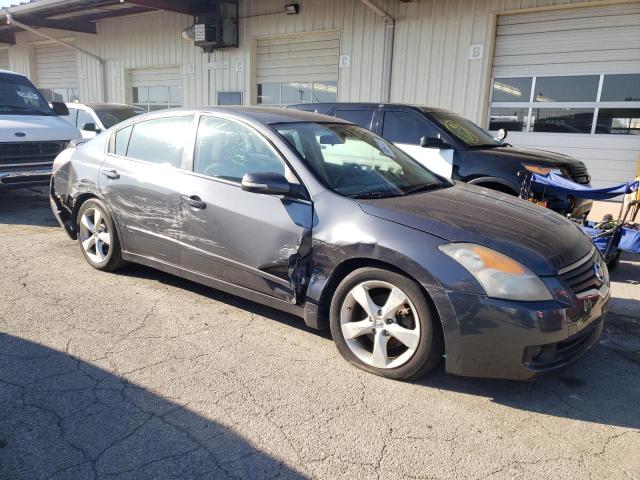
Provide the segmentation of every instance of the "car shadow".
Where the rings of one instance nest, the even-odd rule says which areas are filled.
[[[413,384],[488,398],[492,401],[515,409],[568,419],[634,428],[640,428],[640,418],[637,414],[637,406],[640,402],[640,357],[636,363],[634,355],[620,350],[618,342],[625,334],[612,318],[605,321],[605,332],[600,343],[574,365],[529,382],[524,382],[462,377],[446,374],[443,361],[436,370]],[[266,318],[330,340],[330,331],[318,331],[308,328],[300,318],[217,290],[142,266],[131,265],[118,273],[160,282],[178,288],[182,288],[234,307],[246,310]]]
[[[0,224],[53,227],[59,225],[54,217],[50,207],[47,187],[36,187],[23,189],[0,191]]]
[[[204,417],[179,404],[155,394],[145,388],[70,355],[8,334],[0,334],[0,479],[70,478],[79,479],[105,477],[140,479],[145,478],[276,478],[302,479],[307,477],[279,460],[261,451],[229,427]]]
[[[274,308],[257,303],[239,296],[231,294],[157,270],[153,268],[137,264],[130,264],[119,270],[115,274],[160,282],[165,285],[187,290],[194,293],[225,304],[229,306],[241,309],[282,324],[293,327],[305,332],[331,340],[330,330],[317,330],[306,326],[302,318]]]

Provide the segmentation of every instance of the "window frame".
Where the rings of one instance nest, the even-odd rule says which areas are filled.
[[[297,180],[298,184],[300,188],[298,192],[292,192],[284,197],[296,199],[295,200],[311,202],[310,190],[286,156],[275,144],[268,136],[263,133],[248,121],[243,120],[233,116],[218,112],[200,112],[195,115],[192,133],[187,146],[185,148],[183,160],[183,169],[187,174],[212,181],[236,187],[241,189],[241,183],[223,178],[206,175],[201,173],[195,172],[194,168],[195,162],[195,149],[197,138],[197,134],[201,119],[205,117],[212,117],[222,119],[245,127],[253,132],[266,143],[267,147],[271,149],[276,156],[283,162],[285,166]]]
[[[196,121],[199,117],[196,112],[181,112],[177,111],[170,115],[160,115],[135,121],[128,122],[113,132],[110,137],[108,142],[106,142],[106,149],[105,154],[115,159],[124,160],[151,166],[174,169],[188,172],[188,160],[187,156],[189,152],[193,152],[193,146],[195,139],[194,129],[197,125]],[[155,120],[180,117],[188,117],[193,116],[192,121],[182,154],[181,162],[179,166],[175,166],[168,164],[162,164],[128,156],[128,152],[131,136],[137,124]],[[116,134],[121,131],[129,127],[132,127],[127,143],[126,155],[117,155],[115,152]]]
[[[558,75],[525,75],[521,76],[517,75],[513,75],[498,77],[492,76],[490,86],[490,92],[489,105],[486,119],[488,131],[491,123],[491,110],[494,108],[513,108],[528,109],[526,127],[521,131],[515,131],[512,133],[545,134],[551,133],[556,135],[556,132],[534,132],[532,122],[532,114],[534,109],[562,109],[566,108],[575,109],[593,109],[593,115],[591,121],[591,127],[589,132],[579,133],[560,133],[567,135],[612,135],[605,133],[597,133],[596,131],[598,116],[600,108],[606,109],[611,108],[629,109],[636,108],[640,108],[640,101],[602,101],[601,99],[605,77],[622,74],[620,73],[608,73],[593,73]],[[581,101],[567,102],[545,102],[535,101],[535,93],[537,78],[560,77],[593,76],[594,74],[599,76],[596,99],[593,101],[579,102]],[[516,78],[519,77],[532,78],[530,97],[528,101],[514,102],[493,102],[493,86],[495,82],[501,78]]]
[[[440,135],[442,139],[455,146],[458,146],[459,142],[452,142],[451,137],[437,122],[423,114],[410,109],[405,109],[393,107],[385,107],[381,110],[378,122],[378,132],[374,132],[383,138],[395,144],[397,143],[393,140],[387,139],[384,135],[384,129],[386,121],[386,113],[400,113],[412,116],[424,122]],[[420,146],[420,138],[416,144],[405,144],[403,145]]]

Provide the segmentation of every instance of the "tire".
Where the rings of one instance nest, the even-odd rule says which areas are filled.
[[[442,357],[443,345],[440,325],[429,305],[421,288],[413,280],[394,272],[377,268],[361,268],[346,276],[338,286],[332,299],[330,310],[330,325],[332,336],[339,352],[348,361],[358,367],[371,373],[396,380],[413,380],[421,377],[436,367]]]
[[[83,203],[79,208],[76,220],[78,235],[78,242],[82,253],[88,263],[96,269],[104,271],[113,271],[125,265],[122,259],[120,242],[117,230],[106,206],[102,201],[96,198],[91,198]],[[96,219],[98,223],[97,230],[95,226]]]

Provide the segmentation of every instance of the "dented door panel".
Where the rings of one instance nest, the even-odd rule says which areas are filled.
[[[238,185],[193,174],[190,181],[190,189],[187,195],[201,199],[206,207],[198,209],[182,200],[180,207],[182,229],[181,240],[183,250],[181,260],[183,268],[251,289],[293,303],[298,303],[303,299],[310,272],[312,213],[312,204],[307,201],[264,195],[243,191]]]

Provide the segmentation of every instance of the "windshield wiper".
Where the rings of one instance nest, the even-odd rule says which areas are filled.
[[[348,197],[356,199],[375,199],[388,198],[400,196],[399,194],[388,192],[379,192],[381,191],[368,192],[359,192],[352,194],[348,195]]]
[[[422,186],[415,187],[410,189],[405,192],[404,191],[405,195],[415,194],[435,190],[440,188],[444,188],[444,187],[449,184],[443,183],[435,183],[437,184],[420,185]]]
[[[43,115],[51,115],[51,113],[49,112],[44,111],[29,107],[19,106],[9,105],[11,106],[1,106],[0,108],[5,108],[11,110],[16,110],[21,111],[32,112],[37,113]]]

